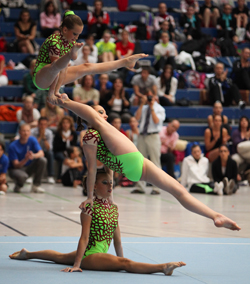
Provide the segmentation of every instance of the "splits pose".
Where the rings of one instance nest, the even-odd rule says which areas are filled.
[[[117,206],[113,204],[109,204],[108,199],[112,193],[112,176],[111,176],[105,172],[99,172],[96,176],[96,180],[94,186],[95,194],[93,202],[93,207],[87,206],[87,210],[81,213],[82,232],[79,241],[77,251],[69,253],[60,253],[55,251],[49,250],[30,252],[24,249],[9,256],[12,259],[24,260],[33,259],[38,259],[52,261],[58,264],[61,264],[73,266],[73,268],[67,267],[61,271],[70,272],[86,270],[113,271],[117,271],[124,270],[128,272],[146,274],[161,272],[167,275],[171,275],[174,269],[186,265],[184,262],[173,262],[161,264],[156,264],[138,263],[123,257],[123,250],[121,240],[120,231],[118,223],[118,210]],[[117,256],[112,255],[107,253],[112,239],[114,240],[114,245]]]

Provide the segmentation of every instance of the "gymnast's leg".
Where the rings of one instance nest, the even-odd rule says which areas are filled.
[[[154,165],[152,162],[145,158],[144,160],[143,171],[141,179],[152,184],[153,184],[161,189],[166,191],[170,193],[187,209],[195,213],[211,219],[214,221],[215,226],[220,227],[224,227],[233,230],[240,230],[240,227],[236,223],[225,216],[214,211],[201,202],[195,198],[177,181],[171,177],[163,171]]]

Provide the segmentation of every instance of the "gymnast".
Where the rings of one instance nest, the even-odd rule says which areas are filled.
[[[33,259],[38,259],[52,261],[58,264],[61,264],[73,266],[73,268],[68,267],[62,270],[65,272],[82,272],[82,270],[117,271],[124,270],[128,272],[145,274],[161,272],[167,275],[171,275],[174,269],[186,265],[184,262],[173,262],[161,264],[156,264],[138,263],[123,257],[123,250],[121,241],[120,230],[118,222],[118,210],[117,206],[108,202],[108,198],[112,195],[112,176],[105,172],[97,172],[96,179],[94,186],[94,192],[93,207],[91,208],[87,204],[87,210],[82,212],[80,216],[82,227],[82,231],[80,239],[79,239],[77,251],[69,253],[62,253],[50,250],[31,252],[24,249],[9,256],[12,259],[24,260]],[[114,246],[117,256],[112,255],[107,253],[112,239],[114,240]]]

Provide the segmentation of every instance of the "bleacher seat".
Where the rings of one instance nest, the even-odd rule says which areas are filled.
[[[9,80],[16,81],[21,81],[23,80],[23,76],[30,71],[28,70],[6,70],[7,74]]]
[[[13,135],[17,132],[18,124],[17,122],[10,122],[4,121],[0,121],[0,133],[5,134],[13,134]]]
[[[17,98],[22,98],[22,97],[24,93],[24,91],[23,86],[14,86],[10,85],[12,86],[1,86],[0,89],[0,99],[1,97],[12,98],[10,97]]]
[[[20,8],[12,8],[8,11],[10,11],[9,17],[5,18],[5,21],[12,22],[16,22],[19,18],[20,13],[22,9]],[[31,17],[34,21],[38,21],[39,20],[39,16],[40,12],[39,9],[31,9],[29,10],[30,12]]]
[[[12,61],[16,63],[20,62],[28,56],[31,54],[25,53],[14,53],[2,52],[4,53],[0,53],[5,57],[5,61],[7,64],[9,60],[14,60]]]

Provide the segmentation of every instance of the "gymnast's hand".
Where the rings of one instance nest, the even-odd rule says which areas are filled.
[[[83,201],[79,207],[81,210],[85,211],[86,209],[86,205],[89,204],[91,209],[93,206],[93,199],[86,199],[84,202]]]
[[[72,268],[68,267],[66,268],[61,270],[61,271],[66,272],[82,272],[82,269],[78,267],[74,267]]]

